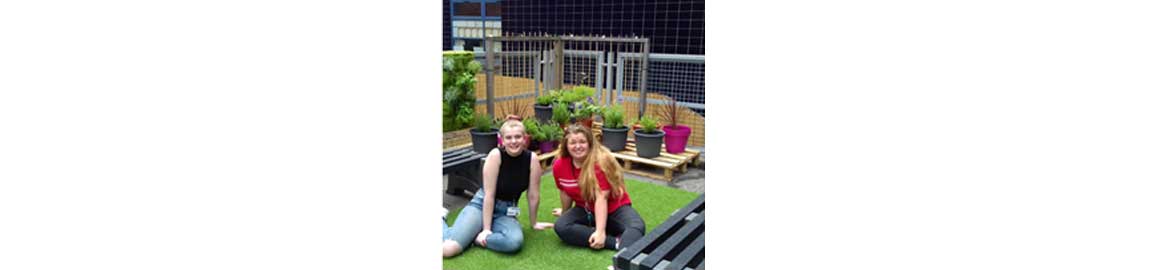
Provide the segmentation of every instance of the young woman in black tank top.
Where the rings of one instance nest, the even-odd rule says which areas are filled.
[[[483,169],[483,187],[477,192],[472,200],[457,217],[453,226],[448,227],[444,218],[443,227],[443,257],[451,257],[460,253],[473,242],[494,251],[508,253],[516,252],[521,248],[523,241],[522,230],[517,218],[519,210],[516,204],[525,190],[527,194],[531,227],[537,230],[544,230],[554,227],[551,223],[537,222],[537,213],[539,202],[539,181],[542,171],[536,156],[526,149],[528,143],[522,123],[517,118],[509,118],[500,129],[503,146],[492,150],[487,155]]]

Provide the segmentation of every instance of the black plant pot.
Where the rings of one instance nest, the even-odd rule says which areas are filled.
[[[532,139],[531,138],[530,143],[528,146],[528,150],[532,151],[536,151],[539,150],[539,142],[536,140]]]
[[[551,120],[553,109],[550,105],[544,106],[536,105],[534,106],[535,118],[542,124],[546,124],[551,122]]]
[[[473,151],[480,154],[487,154],[489,151],[497,146],[497,130],[492,130],[488,132],[479,132],[475,129],[470,129]]]
[[[665,132],[658,130],[653,133],[646,133],[637,130],[634,132],[636,139],[637,156],[645,158],[652,158],[660,155],[664,135],[665,137]]]
[[[626,127],[617,129],[602,127],[602,137],[603,145],[611,151],[614,152],[620,151],[625,149],[629,128]]]

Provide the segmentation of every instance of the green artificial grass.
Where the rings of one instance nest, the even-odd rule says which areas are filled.
[[[565,245],[552,230],[538,231],[530,228],[527,199],[525,193],[520,199],[519,205],[523,212],[518,216],[524,235],[524,245],[517,254],[504,254],[491,251],[476,245],[466,249],[463,253],[452,258],[443,258],[443,269],[461,270],[466,269],[603,269],[612,264],[611,259],[616,251],[608,249],[596,250]],[[626,186],[634,208],[645,221],[648,233],[658,226],[676,210],[696,198],[699,194],[629,179],[626,179]],[[555,186],[553,176],[548,174],[541,178],[541,197],[538,218],[539,222],[553,222],[557,219],[549,211],[559,207],[558,190]],[[460,210],[454,210],[448,216],[448,225],[452,224]]]

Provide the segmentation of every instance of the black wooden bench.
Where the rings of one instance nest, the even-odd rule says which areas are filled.
[[[448,176],[447,193],[461,196],[465,196],[464,191],[468,191],[472,193],[476,192],[481,185],[481,166],[484,155],[473,152],[471,147],[462,148],[443,152],[443,174]]]
[[[692,202],[677,210],[669,218],[648,234],[633,244],[619,251],[613,256],[614,269],[618,270],[687,269],[704,269],[704,193]]]

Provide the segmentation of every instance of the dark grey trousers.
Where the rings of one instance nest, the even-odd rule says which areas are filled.
[[[636,211],[629,205],[620,206],[615,212],[608,215],[606,226],[607,235],[604,247],[614,249],[617,243],[618,249],[624,248],[640,239],[645,233],[645,223]],[[557,235],[567,244],[576,246],[589,247],[589,239],[595,230],[593,215],[584,208],[576,206],[566,211],[556,220],[554,228]]]

